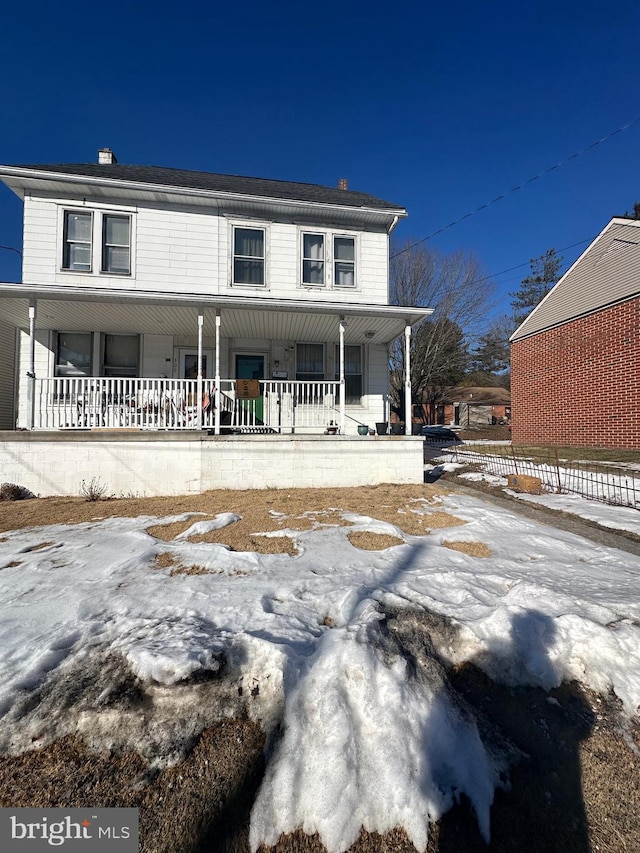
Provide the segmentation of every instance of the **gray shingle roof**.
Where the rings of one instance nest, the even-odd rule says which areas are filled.
[[[93,178],[101,178],[138,183],[225,193],[353,207],[403,212],[403,207],[377,198],[365,193],[312,184],[184,170],[164,167],[111,164],[65,164],[25,165],[19,164],[13,168]]]

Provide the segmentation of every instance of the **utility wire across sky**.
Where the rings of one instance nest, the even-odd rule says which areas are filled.
[[[631,121],[553,165],[528,179],[522,183],[499,195],[474,210],[467,213],[423,238],[403,248],[390,257],[390,260],[429,240],[505,198],[511,194],[525,187],[598,146],[640,122],[640,115]]]

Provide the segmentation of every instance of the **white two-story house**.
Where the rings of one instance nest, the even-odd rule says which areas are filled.
[[[347,188],[343,181],[336,189],[309,184],[120,164],[109,149],[102,149],[95,164],[22,165],[0,166],[0,179],[24,201],[23,282],[0,284],[4,354],[13,354],[13,369],[0,375],[3,428],[72,433],[89,431],[193,432],[211,435],[361,435],[388,421],[388,344],[403,334],[408,353],[411,328],[429,314],[430,310],[389,305],[388,236],[406,212],[402,207]]]

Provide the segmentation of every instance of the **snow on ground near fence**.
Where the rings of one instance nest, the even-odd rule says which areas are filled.
[[[471,497],[450,494],[435,505],[416,500],[415,512],[445,511],[467,523],[411,537],[393,525],[349,514],[353,527],[324,526],[305,532],[289,531],[300,547],[298,556],[234,553],[223,546],[178,539],[164,543],[145,532],[148,526],[190,518],[114,518],[76,525],[26,529],[4,534],[0,543],[0,693],[3,747],[21,749],[68,732],[73,698],[83,686],[73,674],[107,670],[114,656],[122,658],[178,722],[201,712],[196,702],[189,705],[183,679],[219,670],[235,687],[243,683],[250,711],[276,740],[251,818],[252,849],[298,827],[318,833],[331,853],[345,851],[363,828],[382,833],[400,824],[419,849],[425,849],[429,820],[436,820],[463,791],[470,797],[484,836],[489,836],[489,809],[501,768],[496,757],[488,754],[473,721],[458,708],[443,683],[437,659],[458,663],[472,659],[501,682],[552,687],[573,678],[598,691],[614,690],[631,716],[640,706],[640,561],[631,555],[531,521]],[[384,633],[384,612],[394,608],[440,615],[451,625],[450,635],[432,636],[434,648],[417,672]],[[92,743],[126,733],[149,759],[162,745],[141,727],[139,711],[126,719],[105,703],[98,715],[85,708],[72,725]],[[405,543],[379,552],[358,550],[346,538],[353,529],[398,535]],[[37,720],[38,706],[23,702],[34,691],[71,682],[68,695],[55,694],[48,716]],[[166,552],[185,566],[198,566],[206,574],[172,575],[170,568],[159,568],[155,557]],[[484,543],[493,555],[484,559],[446,548],[451,542]],[[233,514],[221,514],[214,524],[233,523]],[[221,701],[220,715],[233,713],[233,705]]]
[[[640,509],[640,476],[633,466],[616,466],[616,470],[606,470],[605,463],[598,465],[584,461],[564,462],[550,458],[545,462],[539,462],[527,457],[518,455],[491,454],[488,444],[486,452],[460,447],[449,448],[444,453],[442,458],[457,464],[477,465],[482,467],[485,472],[501,476],[509,474],[528,475],[538,477],[546,489],[552,492],[574,494],[593,500],[619,506],[627,506]]]

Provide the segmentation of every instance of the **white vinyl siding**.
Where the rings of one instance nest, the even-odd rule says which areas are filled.
[[[292,298],[313,301],[340,301],[383,305],[388,304],[388,238],[384,231],[339,230],[324,226],[320,216],[311,224],[231,218],[220,213],[217,208],[174,205],[170,207],[116,204],[87,200],[85,205],[100,214],[93,227],[93,264],[91,272],[62,270],[63,211],[79,210],[82,199],[49,199],[26,197],[25,205],[23,280],[29,282],[109,289],[113,291],[134,289],[142,295],[146,292],[211,295],[230,292],[232,276],[233,227],[262,228],[265,232],[265,284],[253,287],[271,298]],[[127,215],[131,217],[130,276],[101,272],[102,214],[109,215]],[[302,233],[324,235],[325,265],[325,286],[302,286]],[[356,287],[334,287],[333,236],[355,237],[356,251],[355,269]]]

